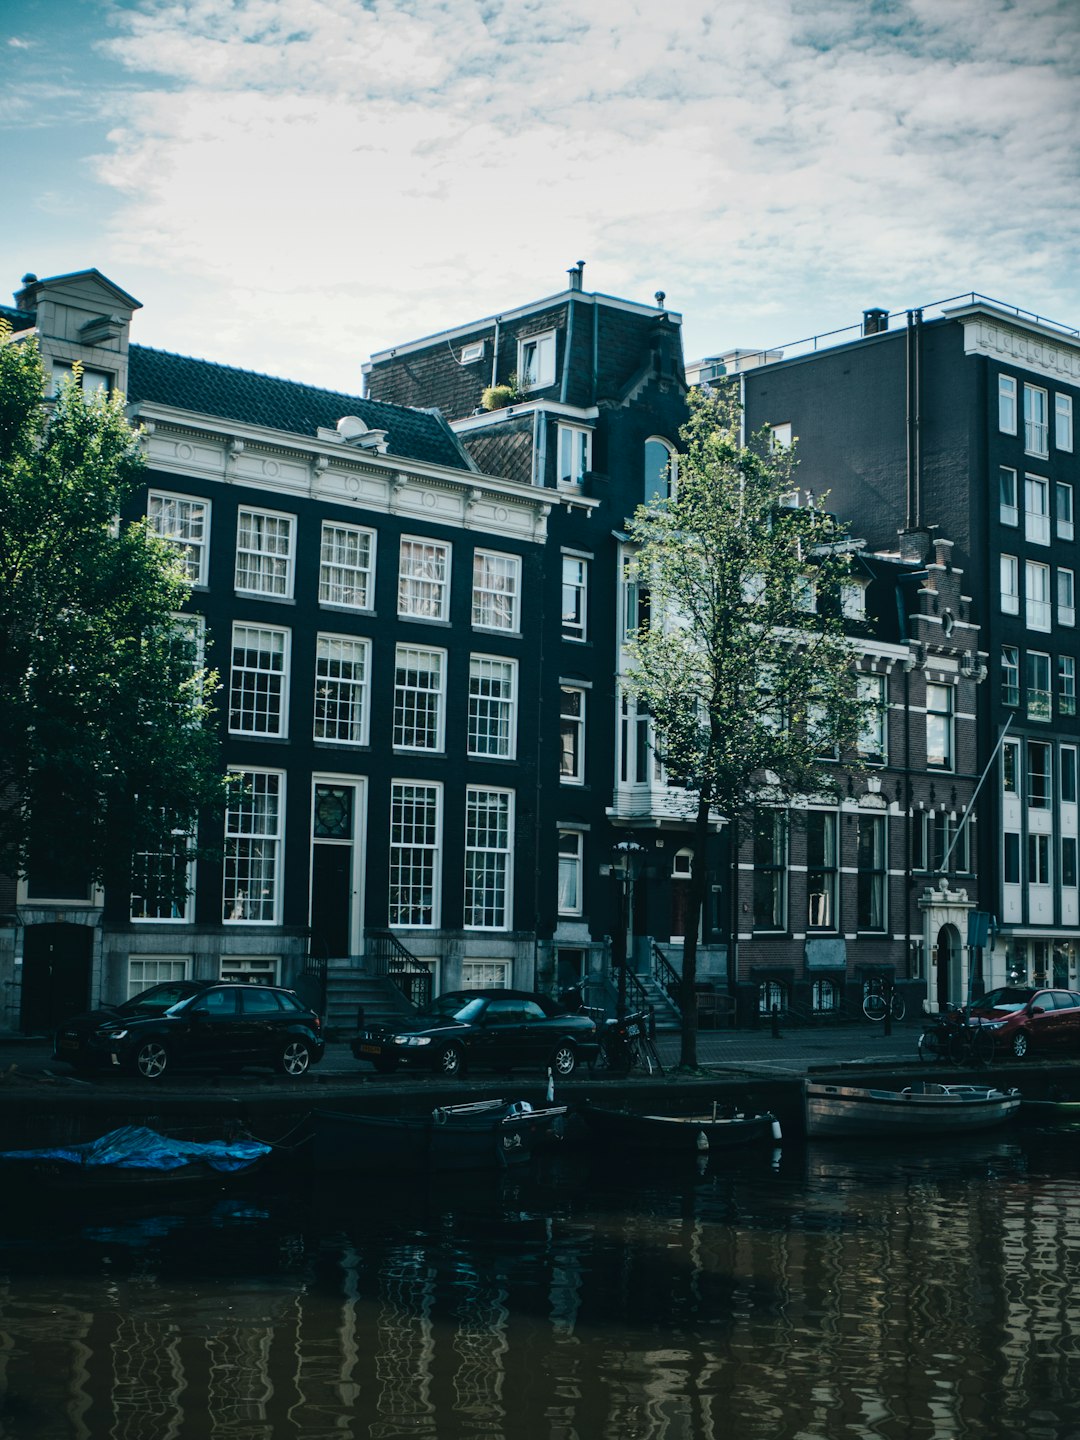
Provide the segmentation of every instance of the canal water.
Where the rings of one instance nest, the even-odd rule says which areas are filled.
[[[528,1170],[421,1185],[283,1186],[162,1203],[69,1211],[6,1203],[0,1234],[0,1435],[6,1440],[517,1440],[911,1440],[915,1437],[1065,1440],[1080,1433],[1080,1130],[1062,1128],[935,1144],[932,1152],[855,1143],[814,1144],[713,1165],[615,1167],[599,1155],[562,1153]]]

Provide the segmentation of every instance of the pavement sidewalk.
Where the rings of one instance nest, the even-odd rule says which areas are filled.
[[[781,1027],[779,1036],[774,1036],[770,1025],[745,1030],[727,1029],[699,1031],[697,1053],[699,1068],[707,1073],[788,1078],[842,1066],[898,1066],[917,1062],[918,1022],[895,1022],[887,1036],[883,1024],[854,1021],[816,1026]],[[30,1081],[71,1075],[69,1067],[52,1059],[52,1045],[44,1039],[0,1034],[0,1081]],[[311,1074],[322,1082],[372,1076],[370,1067],[354,1060],[347,1041],[329,1042],[323,1062]],[[654,1044],[666,1072],[678,1066],[681,1047],[679,1034],[661,1033]]]

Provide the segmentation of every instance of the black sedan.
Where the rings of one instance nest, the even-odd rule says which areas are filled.
[[[482,1068],[504,1072],[523,1068],[550,1069],[556,1077],[567,1078],[581,1062],[592,1063],[599,1049],[596,1023],[586,1014],[569,1012],[543,994],[502,989],[476,989],[443,993],[428,1007],[397,1027],[365,1030],[350,1042],[354,1058],[371,1062],[380,1073],[389,1073],[400,1067],[427,1069],[445,1077],[461,1076],[469,1068]]]
[[[158,984],[115,1007],[105,1007],[65,1022],[56,1034],[54,1058],[83,1071],[102,1069],[126,1070],[154,1081],[173,1068],[239,1068],[245,1065],[271,1065],[288,1076],[301,1076],[324,1055],[324,1041],[321,1020],[292,990],[254,984],[219,983],[190,980]]]

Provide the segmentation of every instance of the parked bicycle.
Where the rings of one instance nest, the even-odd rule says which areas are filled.
[[[919,1058],[926,1063],[942,1063],[980,1067],[990,1064],[994,1057],[995,1045],[993,1032],[986,1026],[971,1023],[965,1009],[949,1005],[945,1011],[926,1017],[918,1044]]]
[[[650,1018],[647,1009],[626,1015],[622,1020],[614,1017],[605,1021],[599,1032],[600,1049],[595,1068],[621,1074],[628,1074],[639,1067],[651,1075],[655,1071],[663,1072],[663,1068],[649,1034]]]
[[[869,979],[864,984],[862,1010],[868,1020],[875,1022],[883,1021],[889,1014],[894,1021],[902,1021],[906,1015],[906,1003],[902,994],[891,983],[878,979]]]

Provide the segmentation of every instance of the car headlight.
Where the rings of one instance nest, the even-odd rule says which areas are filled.
[[[129,1032],[125,1029],[102,1032],[102,1037],[104,1040],[111,1041],[124,1040],[127,1036]]]
[[[995,1030],[1002,1028],[1007,1023],[1002,1020],[983,1020],[978,1022],[979,1026],[986,1029]]]
[[[407,1047],[428,1046],[431,1042],[431,1037],[408,1034],[396,1035],[392,1037],[392,1043],[399,1046]]]

